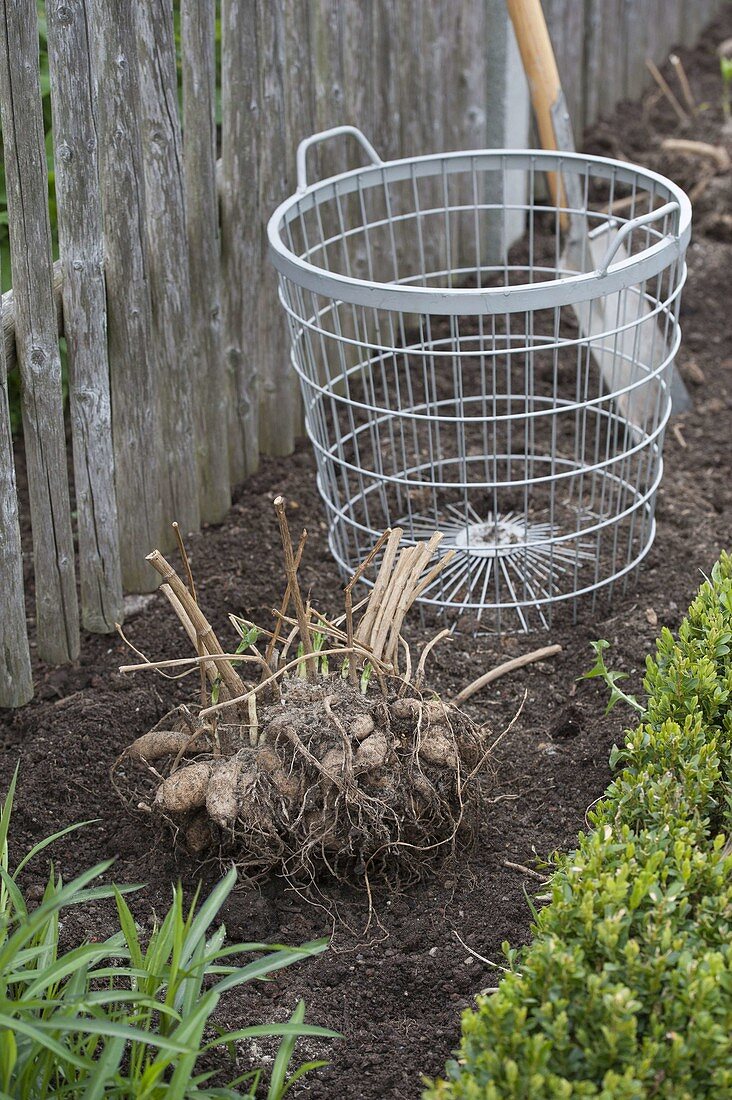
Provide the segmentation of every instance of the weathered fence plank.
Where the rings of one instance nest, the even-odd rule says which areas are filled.
[[[177,82],[172,0],[149,0],[134,4],[140,85],[141,131],[145,193],[145,221],[152,321],[153,352],[158,372],[161,421],[167,454],[162,480],[164,515],[168,523],[176,519],[183,531],[196,531],[200,523],[193,407],[194,371],[201,368],[191,355],[190,324],[191,296],[185,218],[181,131],[178,109]]]
[[[6,362],[4,346],[0,342],[0,707],[18,707],[29,701],[33,694],[33,688],[25,609],[23,566],[8,395]]]
[[[38,59],[37,13],[34,0],[0,0],[0,94],[16,319],[16,346],[22,385],[22,407],[33,535],[38,653],[45,660],[58,664],[75,658],[79,651],[79,621],[74,569],[74,553],[66,459],[60,360],[53,290],[53,268],[47,190],[46,159]]]
[[[642,93],[648,82],[648,76],[645,63],[648,51],[648,31],[645,6],[637,0],[626,0],[624,10],[625,32],[625,80],[624,95],[628,98],[637,99]]]
[[[257,467],[259,451],[258,432],[258,374],[257,351],[254,345],[256,333],[257,282],[261,277],[258,216],[258,63],[255,0],[222,0],[222,146],[220,208],[222,243],[222,307],[224,354],[229,384],[230,415],[229,426],[230,469],[232,482],[239,482]]]
[[[215,0],[181,0],[183,114],[183,141],[185,176],[185,206],[191,291],[191,356],[196,368],[191,389],[195,396],[196,444],[201,520],[215,523],[223,519],[231,503],[228,446],[228,394],[221,339],[220,250],[216,172],[215,67]]]
[[[286,130],[288,139],[287,160],[288,193],[292,193],[296,185],[295,174],[295,151],[300,141],[314,132],[310,36],[310,25],[308,9],[300,0],[284,0],[284,25],[286,38],[285,95]]]
[[[9,375],[17,366],[15,334],[16,315],[14,295],[12,288],[2,295],[1,304],[2,340],[4,345],[7,371]],[[61,262],[57,260],[53,266],[53,290],[57,321],[57,327],[59,334],[63,333],[62,277]]]
[[[56,192],[59,246],[62,259],[64,324],[69,372],[69,396],[73,447],[82,623],[87,630],[110,633],[124,616],[112,439],[112,427],[107,342],[102,215],[99,188],[95,108],[88,40],[88,13],[86,0],[47,0],[48,42],[54,134]]]
[[[309,37],[311,50],[310,62],[313,97],[313,110],[314,130],[321,131],[341,124],[345,121],[344,78],[342,65],[341,28],[342,10],[329,0],[316,0],[309,5],[310,19]],[[310,180],[332,175],[344,171],[349,165],[348,154],[353,152],[349,140],[337,138],[311,150],[308,156],[308,171]],[[346,0],[345,8],[350,8],[352,0]],[[379,59],[374,57],[374,66],[378,65]],[[348,120],[359,126],[359,120]]]
[[[586,76],[584,93],[584,126],[590,126],[597,118],[608,115],[623,95],[624,79],[624,26],[622,14],[625,0],[589,0],[586,12],[585,31],[585,58]],[[575,121],[575,140],[580,143],[582,135],[580,126]],[[614,39],[618,47],[610,50],[607,45]]]
[[[262,138],[260,143],[257,221],[259,232],[258,264],[260,271],[257,316],[257,345],[259,361],[259,446],[261,454],[285,456],[294,449],[299,405],[299,385],[290,364],[288,336],[285,317],[278,301],[276,272],[268,261],[266,225],[269,215],[288,195],[287,161],[289,154],[285,112],[286,46],[283,0],[258,0],[256,7],[256,40],[260,55],[268,59],[268,64],[259,66],[260,78],[258,128]]]
[[[574,0],[544,0],[547,22],[551,32],[553,46],[562,85],[577,141],[581,139],[584,111],[586,75],[584,61],[584,52],[586,36],[585,23],[585,5]]]
[[[298,143],[314,132],[313,99],[310,58],[310,21],[308,7],[299,0],[284,0],[285,60],[284,105],[285,117],[287,195],[291,194],[296,186],[295,156]],[[304,421],[304,411],[297,384],[297,398],[295,434],[299,437],[305,434]],[[290,363],[289,340],[286,360]]]
[[[167,459],[161,434],[156,362],[153,356],[151,337],[152,319],[146,255],[144,178],[139,128],[140,108],[136,53],[135,0],[122,0],[111,10],[106,0],[91,0],[92,59],[99,100],[99,166],[105,229],[108,342],[113,411],[113,434],[123,582],[127,590],[142,592],[156,588],[157,578],[144,560],[144,549],[166,544],[161,493],[161,472]]]

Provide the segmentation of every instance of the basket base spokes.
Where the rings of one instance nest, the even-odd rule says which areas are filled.
[[[426,538],[437,528],[443,535],[440,552],[456,551],[453,560],[423,593],[424,603],[435,603],[455,611],[471,612],[477,622],[493,617],[500,608],[504,616],[509,612],[516,617],[515,630],[529,631],[534,614],[545,629],[549,626],[545,605],[561,593],[561,575],[575,572],[596,558],[596,546],[589,540],[555,541],[562,533],[557,523],[536,519],[517,511],[487,512],[482,518],[469,502],[465,508],[450,503],[436,516],[408,515],[395,522],[414,540]]]

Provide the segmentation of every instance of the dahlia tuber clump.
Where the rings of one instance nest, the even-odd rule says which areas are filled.
[[[441,536],[413,546],[401,546],[402,530],[386,531],[345,588],[345,613],[331,620],[304,603],[297,576],[305,535],[293,549],[282,498],[275,501],[283,543],[287,586],[271,632],[231,615],[239,640],[236,653],[225,653],[197,603],[185,551],[180,545],[188,574],[187,586],[157,551],[148,557],[163,579],[162,587],[197,650],[197,657],[124,666],[122,672],[190,666],[201,671],[201,705],[178,708],[128,747],[114,766],[114,784],[145,810],[168,820],[193,854],[203,857],[214,853],[233,861],[252,878],[275,871],[306,887],[328,876],[366,886],[378,881],[403,884],[421,877],[429,867],[467,841],[481,795],[488,756],[486,733],[458,708],[422,690],[424,666],[434,640],[425,647],[415,670],[400,630],[410,606],[450,559],[449,553],[431,562]],[[352,597],[355,584],[381,559],[369,596],[354,606]]]

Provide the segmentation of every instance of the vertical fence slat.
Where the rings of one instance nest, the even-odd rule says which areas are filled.
[[[626,24],[626,86],[625,93],[628,98],[635,99],[641,95],[646,85],[648,75],[645,63],[648,45],[647,36],[648,31],[645,6],[635,0],[626,0],[625,12]]]
[[[485,71],[486,11],[484,4],[465,5],[456,13],[456,53],[459,65],[458,78],[455,83],[460,89],[457,124],[459,148],[469,149],[484,148],[486,132]]]
[[[39,78],[37,14],[35,0],[0,0],[1,37],[0,48],[0,107],[2,115],[16,328],[16,345],[22,384],[22,407],[33,535],[38,655],[54,664],[74,659],[79,653],[79,624],[74,565],[74,553],[67,470],[56,310],[53,295],[53,270],[47,188],[45,142]]]
[[[309,14],[307,6],[299,0],[285,0],[285,10],[284,23],[286,35],[286,78],[285,85],[286,101],[285,105],[287,141],[288,192],[292,193],[296,188],[295,165],[295,154],[298,143],[314,132],[311,55]]]
[[[164,536],[160,473],[167,460],[160,431],[156,365],[151,348],[151,310],[146,261],[144,197],[142,157],[138,119],[140,112],[133,11],[136,0],[120,0],[112,10],[106,0],[92,0],[92,55],[99,102],[99,167],[105,229],[108,342],[113,414],[113,434],[123,582],[128,591],[149,591],[157,586],[156,576],[144,560],[145,551],[162,543]]]
[[[403,155],[401,145],[403,136],[401,130],[402,119],[399,112],[400,81],[405,68],[409,68],[409,61],[405,58],[402,64],[395,65],[400,21],[400,13],[394,0],[378,0],[373,6],[373,28],[369,48],[371,56],[372,71],[370,80],[372,88],[373,133],[368,135],[383,159],[390,159]],[[415,113],[419,113],[419,101],[415,96]],[[404,150],[404,155],[413,152],[417,154],[418,150]],[[327,83],[324,90],[327,99]]]
[[[294,449],[299,394],[297,380],[290,363],[286,321],[277,296],[277,281],[274,269],[268,260],[266,226],[270,213],[288,196],[286,167],[288,156],[285,107],[286,47],[283,0],[259,0],[256,6],[260,83],[258,128],[263,139],[260,146],[257,224],[259,228],[259,298],[257,311],[259,368],[259,413],[260,417],[259,436],[260,453],[268,455],[287,455]]]
[[[87,0],[72,5],[62,0],[46,0],[55,158],[55,178],[59,243],[62,264],[64,324],[69,372],[69,394],[73,445],[82,623],[87,630],[110,633],[123,616],[122,584],[112,442],[101,203],[99,189],[95,108],[90,66]]]
[[[196,368],[192,382],[195,404],[200,514],[204,522],[219,522],[230,507],[228,437],[228,396],[221,340],[220,293],[220,251],[216,173],[215,68],[215,0],[181,0],[181,16],[186,220],[190,274],[192,359]]]
[[[342,123],[344,112],[344,86],[340,35],[341,29],[338,6],[328,0],[316,0],[308,5],[311,17],[310,32],[314,125],[317,132]],[[350,166],[348,156],[352,151],[349,141],[336,139],[314,149],[308,157],[308,170],[310,179],[322,178],[344,171]],[[373,58],[376,65],[379,59]]]
[[[0,341],[0,707],[19,707],[33,698],[33,687],[26,623],[22,556],[7,381],[7,371],[4,341]]]
[[[172,0],[147,0],[135,4],[140,95],[146,235],[154,354],[158,369],[161,422],[167,454],[162,483],[165,520],[178,521],[183,531],[196,531],[200,525],[193,407],[194,363],[191,355],[190,334],[190,286],[185,219],[181,129],[179,117]]]
[[[454,129],[451,144],[458,149],[486,148],[486,48],[486,13],[484,4],[462,5],[455,13],[454,26],[454,53],[456,58],[457,78],[454,82],[454,97],[453,101]],[[458,217],[455,225],[456,259],[459,264],[469,264],[475,262],[475,232],[465,219]]]
[[[296,187],[296,150],[299,142],[314,133],[312,77],[310,39],[310,23],[308,7],[299,0],[285,0],[285,10],[284,23],[286,36],[285,97],[287,176],[287,193],[292,194]],[[296,435],[305,435],[304,410],[298,395]]]
[[[229,444],[231,479],[236,484],[257,467],[259,450],[258,437],[257,350],[254,346],[257,328],[256,313],[259,252],[259,236],[257,224],[258,163],[256,138],[258,110],[258,58],[256,38],[255,0],[222,0],[221,28],[222,44],[222,152],[221,175],[222,291],[223,340],[230,398]]]
[[[370,4],[352,3],[341,7],[339,12],[341,24],[340,38],[342,43],[343,69],[348,75],[344,88],[344,118],[355,123],[378,148],[383,136],[375,133],[375,126],[373,106],[374,89],[373,84],[374,57],[371,47],[373,36],[374,6]],[[403,66],[407,65],[409,59],[404,55]],[[407,115],[413,118],[415,113],[411,110]]]
[[[544,7],[562,85],[573,126],[575,140],[578,144],[581,140],[584,120],[585,84],[584,78],[585,72],[584,58],[585,38],[590,32],[585,26],[585,21],[591,22],[585,12],[585,5],[577,0],[544,0]],[[607,53],[607,41],[605,47]]]
[[[589,0],[585,18],[586,31],[584,64],[586,68],[584,107],[584,125],[589,127],[597,118],[608,116],[623,94],[623,75],[624,69],[621,32],[623,25],[622,13],[625,0]],[[617,48],[610,50],[607,45],[613,41],[613,34],[618,44]],[[577,133],[576,137],[579,142],[581,134]]]

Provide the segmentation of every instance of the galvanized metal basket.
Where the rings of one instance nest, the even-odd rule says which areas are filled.
[[[385,527],[403,527],[405,540],[417,540],[436,527],[445,533],[441,547],[458,551],[421,600],[461,617],[462,626],[497,631],[549,627],[553,605],[624,585],[650,548],[655,534],[654,503],[663,468],[662,443],[670,408],[670,371],[680,338],[678,311],[691,218],[689,199],[676,185],[645,168],[591,156],[533,151],[469,151],[383,162],[363,134],[352,127],[340,127],[306,139],[298,148],[298,191],[274,212],[268,228],[272,260],[279,272],[281,301],[290,322],[293,365],[301,380],[306,428],[316,454],[319,489],[329,516],[329,545],[344,574],[352,572]],[[310,145],[341,133],[354,136],[371,162],[367,166],[307,185],[305,156]],[[547,172],[561,180],[559,203],[551,201]]]

